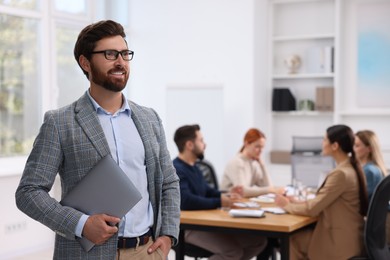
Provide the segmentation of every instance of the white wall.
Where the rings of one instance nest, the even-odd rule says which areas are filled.
[[[12,257],[30,252],[33,252],[50,248],[53,244],[54,234],[51,230],[40,223],[30,218],[26,215],[20,212],[16,207],[14,194],[19,183],[20,178],[18,175],[2,176],[0,182],[0,194],[1,192],[0,201],[1,210],[0,227],[0,259],[12,259]]]
[[[240,148],[245,131],[251,127],[265,128],[264,119],[266,115],[264,107],[268,104],[265,92],[266,34],[266,1],[248,0],[188,0],[184,1],[174,0],[147,0],[143,1],[131,0],[129,17],[131,30],[128,34],[130,47],[135,51],[135,57],[131,64],[131,75],[127,89],[129,98],[140,104],[154,108],[163,119],[172,158],[178,154],[173,141],[173,130],[177,127],[174,122],[167,124],[173,116],[167,114],[168,89],[177,88],[191,88],[191,92],[200,89],[214,89],[223,94],[223,99],[217,102],[223,103],[223,108],[214,113],[201,112],[208,125],[202,125],[205,140],[209,145],[205,155],[213,162],[218,174],[222,175],[224,165]],[[0,226],[5,228],[0,233],[0,259],[10,259],[16,255],[53,246],[54,233],[46,227],[24,215],[15,206],[14,195],[20,176],[16,175],[9,177],[2,177],[0,185],[1,196],[0,205],[6,212],[6,218],[1,218]],[[192,106],[188,115],[188,123],[194,123],[200,116]],[[198,105],[212,107],[210,103],[204,104],[200,101]],[[26,239],[26,243],[21,243],[20,238]],[[32,237],[38,233],[38,241]],[[217,114],[222,118],[213,118]],[[182,119],[177,123],[184,124]]]
[[[135,52],[135,59],[131,62],[132,72],[130,83],[128,87],[130,99],[141,104],[155,108],[162,118],[165,125],[168,121],[167,108],[167,89],[171,87],[195,87],[220,86],[223,90],[223,132],[219,133],[224,141],[221,146],[212,149],[210,145],[206,151],[206,157],[213,162],[219,175],[221,175],[226,162],[239,150],[245,131],[251,127],[262,127],[261,122],[258,118],[261,113],[265,98],[261,92],[267,88],[262,88],[265,70],[266,1],[244,0],[198,0],[186,1],[172,0],[160,1],[156,0],[142,1],[132,0],[130,6],[130,22],[131,28],[129,40],[130,46]],[[214,138],[217,133],[207,132],[207,126],[202,126],[206,143]],[[173,148],[173,131],[167,131],[167,140]],[[195,123],[193,119],[199,115],[188,113],[188,124]],[[170,149],[172,158],[177,155],[177,149]],[[168,125],[166,129],[176,128]],[[198,105],[203,106],[201,100]],[[210,116],[204,113],[204,117]]]

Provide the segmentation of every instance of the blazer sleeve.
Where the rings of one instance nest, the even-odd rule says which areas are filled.
[[[326,208],[336,200],[344,192],[346,185],[346,175],[341,171],[335,171],[329,174],[323,185],[317,193],[315,198],[307,201],[303,203],[289,203],[283,208],[288,212],[293,214],[309,216],[317,216]]]
[[[82,215],[82,213],[71,208],[62,206],[58,201],[50,196],[49,193],[54,183],[57,174],[63,162],[63,152],[62,152],[58,129],[56,125],[53,113],[49,111],[45,114],[44,121],[41,127],[38,135],[35,140],[32,151],[28,159],[18,187],[15,194],[17,207],[23,212],[32,218],[40,222],[56,232],[56,233],[69,239],[75,239],[75,229],[78,222]]]

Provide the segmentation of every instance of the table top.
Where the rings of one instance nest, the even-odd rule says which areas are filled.
[[[281,214],[265,213],[265,217],[260,218],[240,217],[231,217],[228,212],[228,210],[218,209],[214,209],[210,210],[201,210],[181,211],[180,223],[183,224],[224,227],[268,231],[289,233],[316,222],[318,218],[312,217],[302,216],[287,214]]]

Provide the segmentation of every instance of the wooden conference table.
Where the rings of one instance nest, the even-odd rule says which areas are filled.
[[[266,216],[261,218],[234,218],[229,215],[228,212],[220,209],[216,209],[212,210],[181,211],[179,243],[176,253],[176,260],[184,260],[184,230],[197,230],[236,233],[247,233],[256,234],[268,237],[279,238],[281,245],[280,252],[282,260],[289,260],[289,237],[297,231],[306,227],[316,222],[317,218],[286,214],[279,215],[271,213],[265,213]]]

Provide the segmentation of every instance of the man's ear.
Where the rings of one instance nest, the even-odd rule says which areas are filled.
[[[185,146],[188,150],[192,150],[194,146],[194,145],[193,141],[189,140],[187,142],[186,140]]]
[[[88,71],[86,72],[90,73],[90,63],[88,59],[83,55],[81,55],[79,56],[79,60],[80,66],[81,66],[83,70]]]

